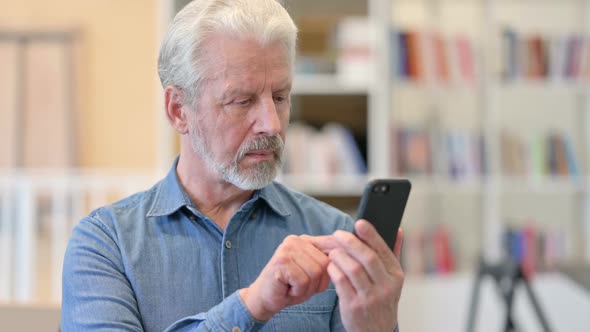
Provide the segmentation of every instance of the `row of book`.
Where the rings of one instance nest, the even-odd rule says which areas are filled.
[[[392,28],[390,32],[390,38],[392,78],[397,79],[417,81],[432,79],[440,83],[460,82],[470,84],[475,82],[478,76],[477,48],[472,38],[462,35],[446,36],[438,32],[426,32],[415,30],[400,30]],[[354,83],[368,83],[374,79],[377,68],[375,67],[376,57],[374,47],[377,43],[376,36],[376,29],[368,19],[356,17],[348,17],[340,20],[332,33],[324,33],[323,42],[330,46],[319,54],[307,55],[302,53],[298,62],[298,72],[305,73],[327,73],[335,72],[341,82]]]
[[[526,278],[532,277],[536,272],[551,271],[555,270],[560,264],[568,260],[570,243],[568,237],[563,229],[556,228],[550,229],[542,229],[536,226],[534,222],[528,222],[525,226],[517,227],[506,227],[503,233],[503,244],[505,257],[511,259],[520,264]]]
[[[530,278],[537,272],[553,271],[570,258],[570,252],[571,242],[564,230],[557,228],[541,228],[531,221],[522,226],[516,227],[506,227],[503,232],[502,237],[504,252],[504,259],[510,259],[521,265],[526,278]],[[407,231],[404,237],[404,249],[402,253],[401,263],[406,273],[416,275],[423,275],[428,274],[443,275],[455,272],[459,269],[457,254],[458,245],[455,238],[447,226],[439,224],[414,231]]]
[[[500,58],[500,70],[502,78],[507,80],[520,79],[541,79],[576,80],[590,78],[590,36],[585,36],[580,34],[558,35],[551,36],[538,34],[529,35],[520,33],[511,28],[504,28],[501,33]]]
[[[499,54],[491,57],[496,63],[500,75],[504,80],[525,79],[548,79],[570,81],[590,79],[590,36],[578,34],[544,36],[539,34],[521,34],[510,28],[503,28],[499,34],[500,40],[497,51]],[[392,78],[416,81],[430,80],[442,84],[452,82],[474,83],[481,71],[478,57],[478,46],[473,39],[463,35],[446,36],[437,31],[403,30],[392,30],[390,40],[392,59]]]
[[[303,123],[292,123],[289,127],[285,147],[283,171],[287,174],[296,176],[313,174],[318,177],[328,177],[334,175],[358,175],[365,174],[367,170],[366,162],[352,133],[349,129],[336,123],[329,123],[318,129]]]
[[[467,131],[449,131],[441,133],[428,128],[402,128],[395,129],[395,150],[393,163],[396,167],[394,173],[409,175],[445,175],[455,179],[471,179],[487,174],[487,166],[484,140],[481,134]],[[558,132],[551,132],[546,135],[539,135],[527,141],[507,131],[503,131],[500,138],[501,164],[503,174],[514,176],[525,176],[529,175],[534,177],[553,176],[578,176],[580,172],[578,159],[571,139],[568,135]]]
[[[450,131],[443,133],[437,132],[430,129],[412,128],[398,128],[396,132],[395,159],[392,164],[397,166],[396,172],[409,175],[445,174],[455,179],[471,179],[484,175],[486,171],[485,149],[482,136],[478,133],[474,133],[467,131]]]
[[[424,32],[416,30],[399,30],[392,28],[390,32],[391,63],[392,71],[391,75],[393,79],[419,81],[432,78],[440,83],[462,82],[467,83],[474,83],[477,77],[478,65],[475,42],[471,38],[463,35],[445,36],[441,33],[435,32]],[[335,29],[317,35],[323,38],[322,42],[329,46],[320,52],[313,52],[302,50],[297,66],[300,73],[330,73],[334,72],[341,81],[347,83],[367,83],[372,81],[378,68],[375,67],[376,55],[374,47],[377,43],[375,28],[367,18],[347,17],[339,20]],[[312,27],[317,28],[318,24],[314,23]],[[306,41],[305,45],[315,44]]]
[[[476,48],[473,41],[464,35],[444,36],[438,32],[427,32],[415,30],[391,30],[390,35],[390,43],[392,50],[392,78],[419,81],[430,79],[440,83],[459,82],[474,83],[477,77],[478,68],[478,62],[476,58]]]
[[[429,81],[440,84],[453,83],[474,83],[482,73],[482,62],[479,56],[481,47],[475,37],[465,34],[449,34],[436,30],[391,28],[389,39],[389,46],[391,50],[391,77],[396,80]],[[506,27],[497,32],[498,39],[489,55],[490,61],[498,75],[505,80],[527,79],[590,80],[590,37],[580,33],[550,35],[521,33],[512,28]],[[324,28],[323,38],[322,43],[329,45],[319,54],[307,55],[303,52],[298,65],[298,71],[306,73],[335,72],[342,81],[359,82],[369,82],[374,78],[376,57],[373,45],[376,45],[376,31],[371,22],[363,18],[349,17],[339,20],[335,29]]]
[[[505,174],[518,176],[529,175],[534,177],[549,176],[576,176],[580,174],[578,162],[573,144],[570,137],[562,133],[556,132],[552,132],[544,136],[537,136],[527,141],[508,131],[504,131],[501,135],[502,161],[502,169]]]
[[[406,273],[416,275],[430,274],[443,275],[457,271],[457,266],[455,256],[455,250],[453,244],[453,238],[448,228],[444,224],[438,225],[412,232],[408,232],[404,234],[404,248],[402,251],[401,263]]]

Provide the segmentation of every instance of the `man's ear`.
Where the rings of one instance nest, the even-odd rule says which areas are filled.
[[[185,113],[186,110],[183,110],[184,92],[180,88],[173,86],[167,86],[164,91],[164,98],[166,114],[168,120],[174,129],[180,134],[184,134],[188,133],[188,120]]]

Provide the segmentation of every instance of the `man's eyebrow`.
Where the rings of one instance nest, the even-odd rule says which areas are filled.
[[[273,92],[277,92],[290,91],[292,90],[292,82],[290,79],[289,81],[282,83],[279,86],[278,84],[278,88],[274,89]]]
[[[225,99],[230,98],[236,95],[247,93],[247,90],[242,87],[243,86],[237,85],[239,86],[230,86],[225,89],[222,94],[222,98]]]

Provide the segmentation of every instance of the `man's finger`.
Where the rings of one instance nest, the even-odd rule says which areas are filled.
[[[366,220],[360,219],[355,224],[355,230],[358,237],[370,247],[374,250],[384,263],[387,267],[393,263],[392,250],[378,233],[374,226]]]
[[[301,238],[313,244],[317,248],[325,254],[329,254],[332,250],[336,248],[341,247],[337,240],[336,241],[332,235],[318,236],[301,235]]]
[[[354,258],[350,256],[347,252],[342,249],[338,249],[333,251],[330,255],[331,263],[337,266],[341,272],[345,274],[352,287],[355,289],[356,293],[363,293],[368,294],[373,286],[374,281],[369,274],[365,266]]]
[[[288,268],[284,266],[280,269],[275,272],[275,278],[281,283],[287,286],[288,295],[294,297],[299,298],[304,296],[308,289],[307,285],[308,285],[309,278],[305,272],[297,265],[293,264],[288,267]]]
[[[293,253],[292,257],[295,263],[308,275],[309,279],[308,293],[310,296],[321,290],[322,290],[325,277],[327,277],[327,271],[326,271],[329,260],[328,256],[323,253],[310,243],[304,241],[299,244],[299,250]]]
[[[364,271],[366,271],[371,282],[378,283],[382,281],[383,274],[387,271],[381,258],[369,245],[351,233],[342,231],[337,231],[334,233],[334,237],[342,246],[344,251],[362,265]],[[359,287],[360,285],[353,278],[344,264],[338,264],[342,272],[346,273],[354,287]],[[330,254],[330,258],[332,259],[332,254]],[[345,264],[350,266],[352,264]]]
[[[401,257],[401,252],[403,244],[404,234],[403,229],[399,227],[397,237],[394,248],[394,254],[399,261]]]
[[[339,298],[343,301],[350,301],[356,294],[356,292],[352,285],[345,274],[341,271],[337,265],[331,262],[328,266],[327,270],[334,285]]]

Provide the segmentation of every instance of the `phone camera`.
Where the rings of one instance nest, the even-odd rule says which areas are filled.
[[[389,189],[389,185],[387,184],[379,184],[373,187],[373,192],[382,194],[387,192]]]

